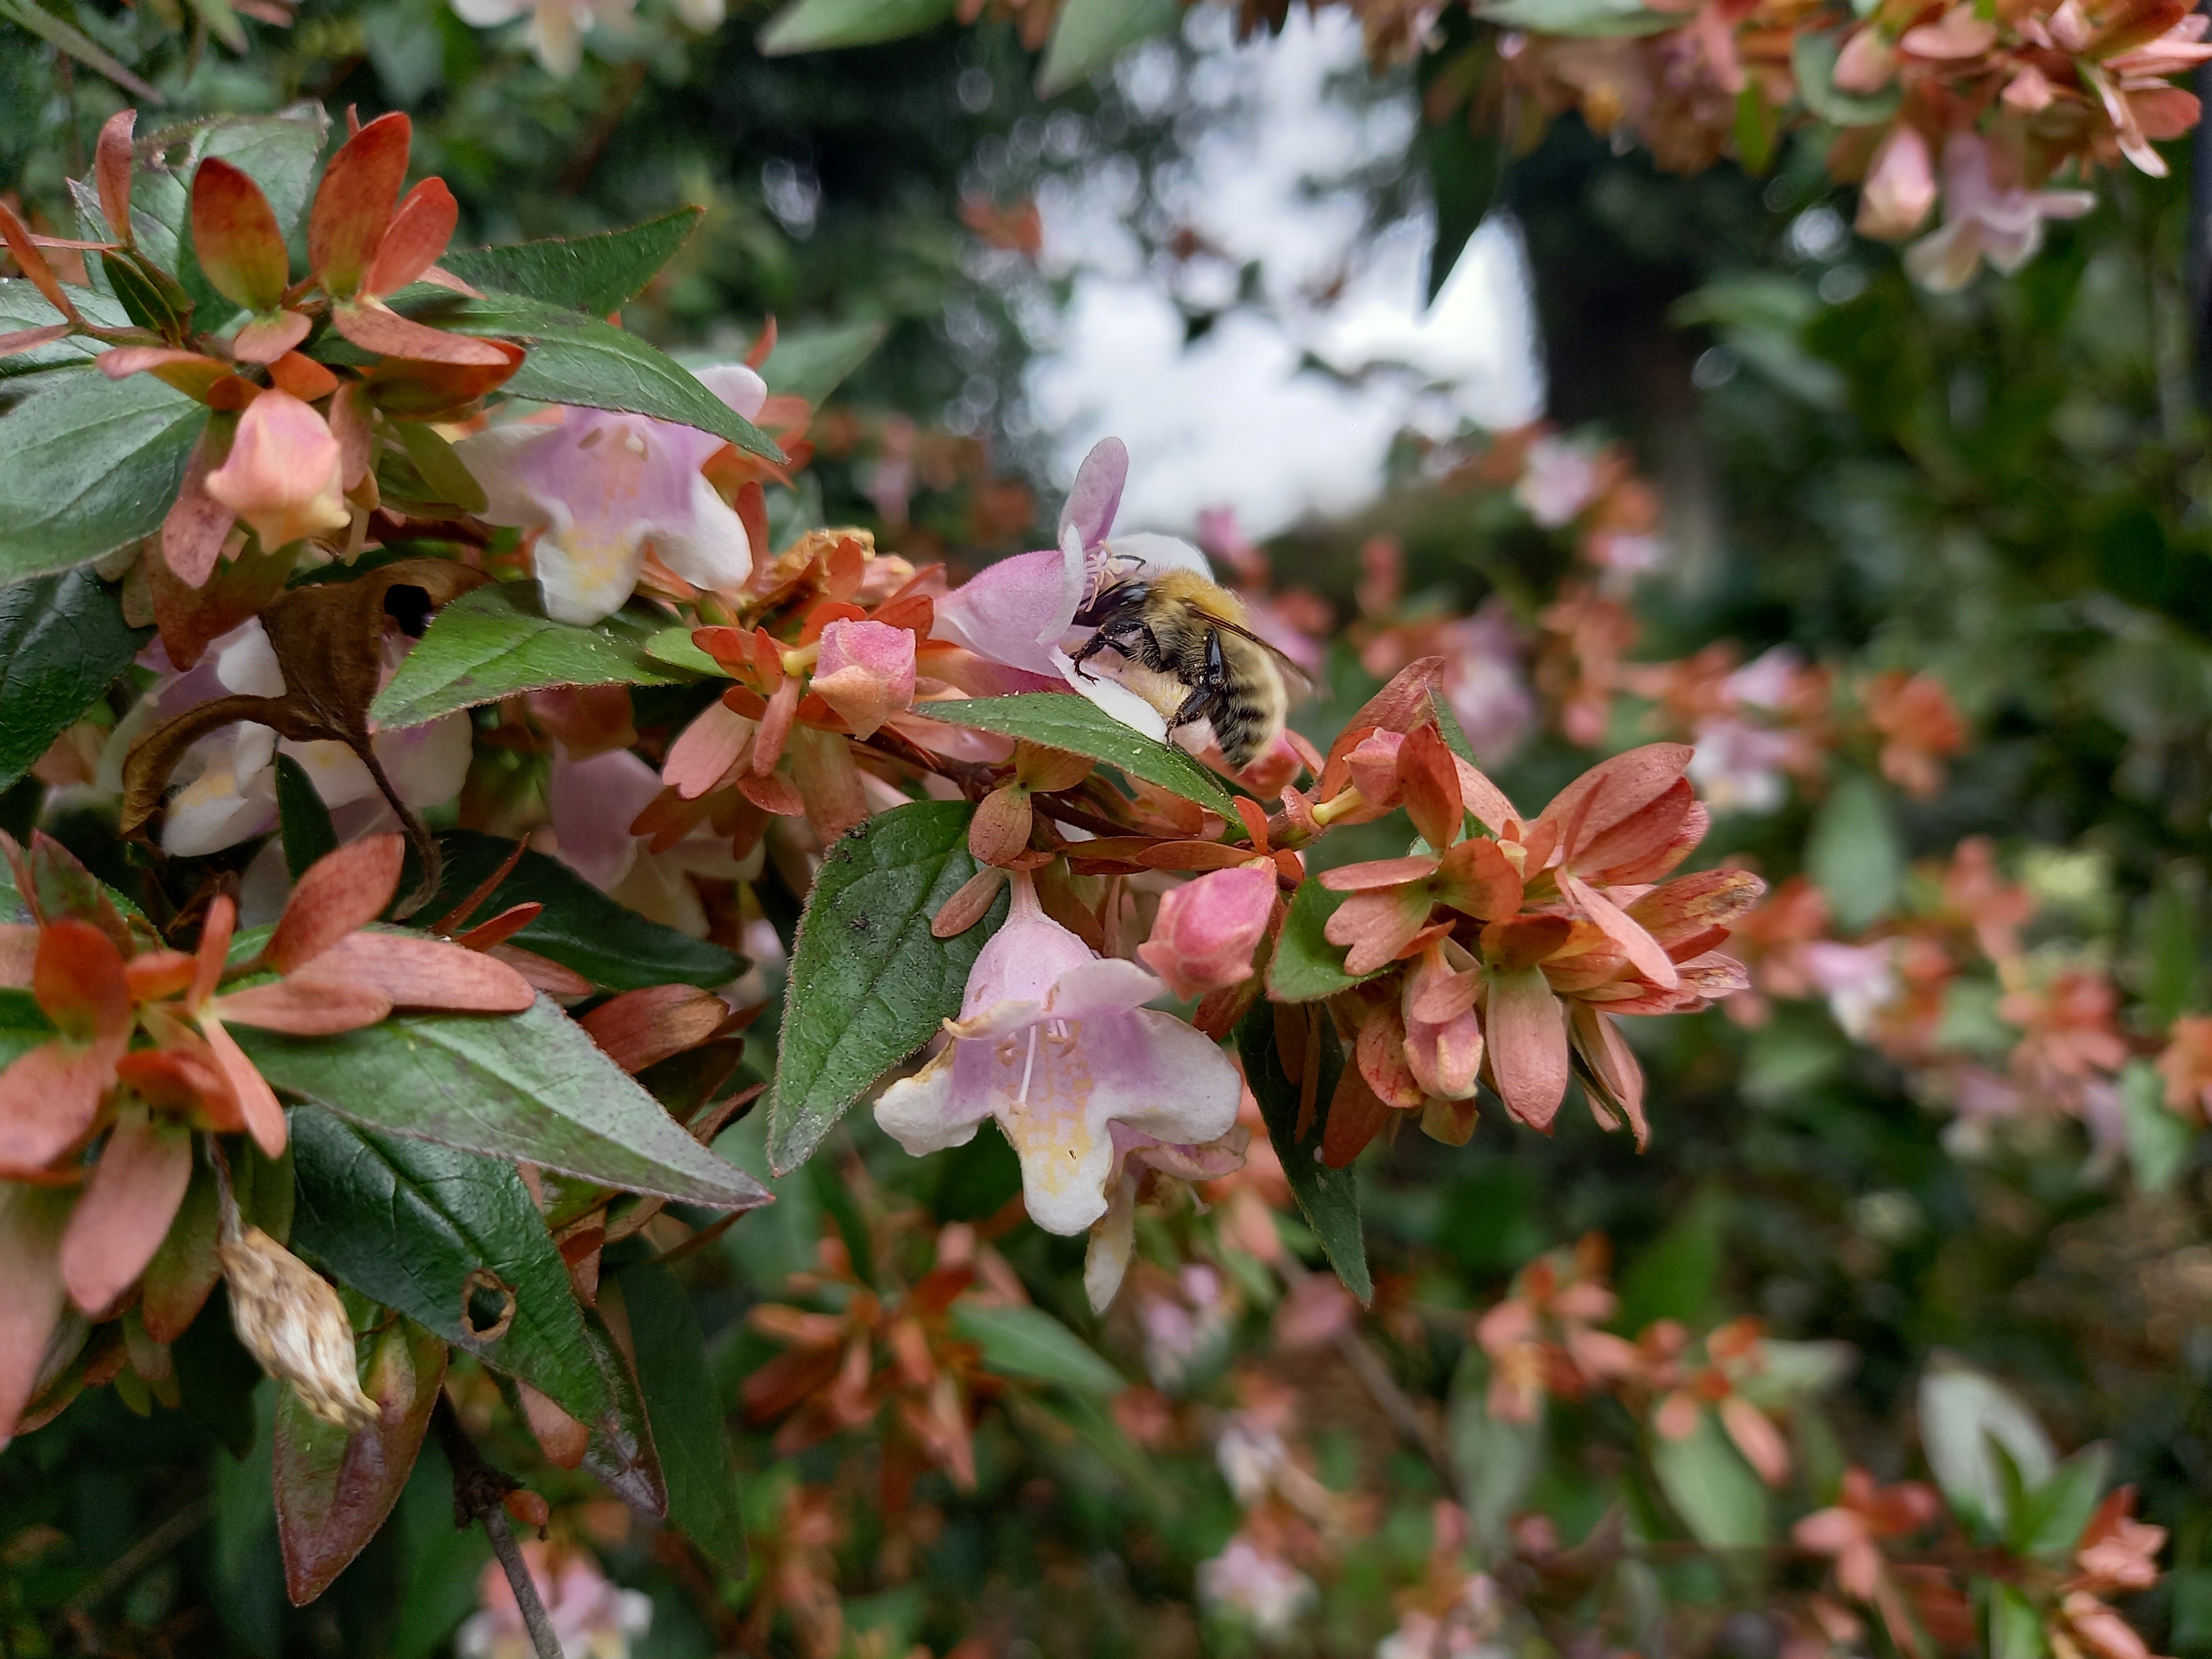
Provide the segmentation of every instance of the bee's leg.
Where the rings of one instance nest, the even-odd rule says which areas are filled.
[[[1136,659],[1138,653],[1131,648],[1140,639],[1157,654],[1158,648],[1152,640],[1151,630],[1133,617],[1112,617],[1098,626],[1092,635],[1073,655],[1072,662],[1079,676],[1086,679],[1097,678],[1083,666],[1102,650],[1110,647],[1126,658]]]
[[[1202,685],[1189,690],[1166,724],[1166,732],[1170,738],[1177,729],[1211,719],[1218,702],[1218,694],[1214,688]]]

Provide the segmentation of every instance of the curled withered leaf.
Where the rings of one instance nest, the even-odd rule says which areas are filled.
[[[423,866],[422,884],[401,915],[436,890],[440,861],[434,840],[394,791],[373,749],[368,710],[380,687],[387,603],[398,591],[412,589],[434,609],[489,580],[481,573],[447,561],[414,558],[386,565],[348,582],[305,586],[282,593],[261,616],[287,688],[283,696],[228,696],[199,704],[148,732],[133,744],[125,760],[120,826],[125,835],[137,831],[154,815],[173,769],[191,744],[223,726],[243,720],[258,723],[294,741],[341,741],[357,755],[404,826]]]

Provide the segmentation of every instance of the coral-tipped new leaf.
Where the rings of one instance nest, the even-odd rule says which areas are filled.
[[[405,173],[412,130],[407,116],[395,112],[362,126],[335,155],[325,173],[311,209],[307,240],[310,267],[325,290],[336,296],[351,295],[360,286],[391,222]]]
[[[404,854],[404,837],[392,834],[364,838],[323,857],[303,874],[263,953],[262,961],[279,972],[290,974],[380,915],[396,893]]]
[[[249,175],[218,157],[204,158],[194,175],[191,201],[191,219],[194,251],[210,282],[222,295],[251,312],[266,313],[277,307],[290,277],[286,245],[274,212],[259,187]]]
[[[420,277],[444,253],[457,223],[459,208],[447,185],[434,177],[419,182],[398,207],[375,254],[364,284],[364,292],[374,296],[392,293]]]

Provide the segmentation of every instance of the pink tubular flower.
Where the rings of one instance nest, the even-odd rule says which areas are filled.
[[[312,407],[287,392],[271,388],[258,394],[242,414],[225,462],[204,477],[204,493],[251,526],[266,550],[273,550],[311,535],[344,528],[351,519],[342,496],[339,445],[324,420]]]
[[[536,568],[550,617],[586,625],[618,611],[635,587],[649,547],[676,575],[702,588],[734,589],[751,574],[753,551],[742,520],[702,473],[702,465],[726,446],[720,438],[696,428],[638,416],[566,407],[557,425],[515,422],[467,438],[458,453],[488,493],[487,520],[537,532]],[[764,381],[744,365],[724,365],[700,371],[699,379],[731,409],[749,420],[760,414],[767,396]]]
[[[872,620],[842,619],[830,622],[823,630],[811,687],[852,729],[854,736],[864,739],[872,735],[890,716],[912,706],[915,685],[916,641],[912,630]]]
[[[533,1539],[520,1544],[524,1559],[564,1653],[571,1659],[625,1659],[630,1639],[649,1629],[653,1607],[649,1596],[614,1585],[589,1556],[574,1548],[543,1544]],[[529,1659],[534,1650],[512,1589],[499,1563],[489,1563],[479,1580],[479,1610],[463,1624],[455,1638],[455,1650],[468,1659]]]
[[[1215,871],[1170,890],[1163,899],[1151,938],[1137,950],[1139,959],[1163,978],[1176,997],[1187,999],[1242,983],[1251,975],[1254,954],[1274,906],[1277,881],[1273,864],[1262,860],[1245,866]]]
[[[1083,1232],[1104,1215],[1116,1155],[1111,1126],[1121,1123],[1167,1145],[1201,1146],[1226,1134],[1237,1119],[1241,1088],[1236,1070],[1215,1044],[1184,1022],[1141,1006],[1165,991],[1160,981],[1131,962],[1096,957],[1079,938],[1044,915],[1026,872],[1015,872],[1011,915],[977,957],[966,987],[961,1018],[945,1024],[952,1039],[916,1076],[892,1084],[875,1107],[878,1123],[910,1153],[919,1155],[968,1143],[984,1118],[995,1117],[1020,1159],[1029,1212],[1040,1227],[1065,1236]]]
[[[1944,149],[1944,226],[1907,249],[1904,263],[1916,283],[1936,292],[1956,291],[1971,280],[1983,258],[2004,275],[2017,271],[2040,249],[2045,220],[2076,218],[2090,211],[2097,204],[2094,193],[2085,191],[2029,191],[2014,184],[1999,185],[1995,179],[1992,149],[1985,140],[1972,134],[1953,134]]]
[[[1932,160],[1926,139],[1911,125],[1899,125],[1884,139],[1876,152],[1862,190],[1856,227],[1863,235],[1894,241],[1913,234],[1925,220],[1937,200]]]

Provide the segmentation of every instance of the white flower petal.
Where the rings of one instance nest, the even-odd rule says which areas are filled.
[[[965,1101],[956,1097],[955,1074],[957,1060],[962,1045],[951,1042],[917,1074],[891,1084],[875,1104],[878,1124],[910,1154],[918,1156],[967,1144],[988,1113],[988,1097],[979,1090]]]

